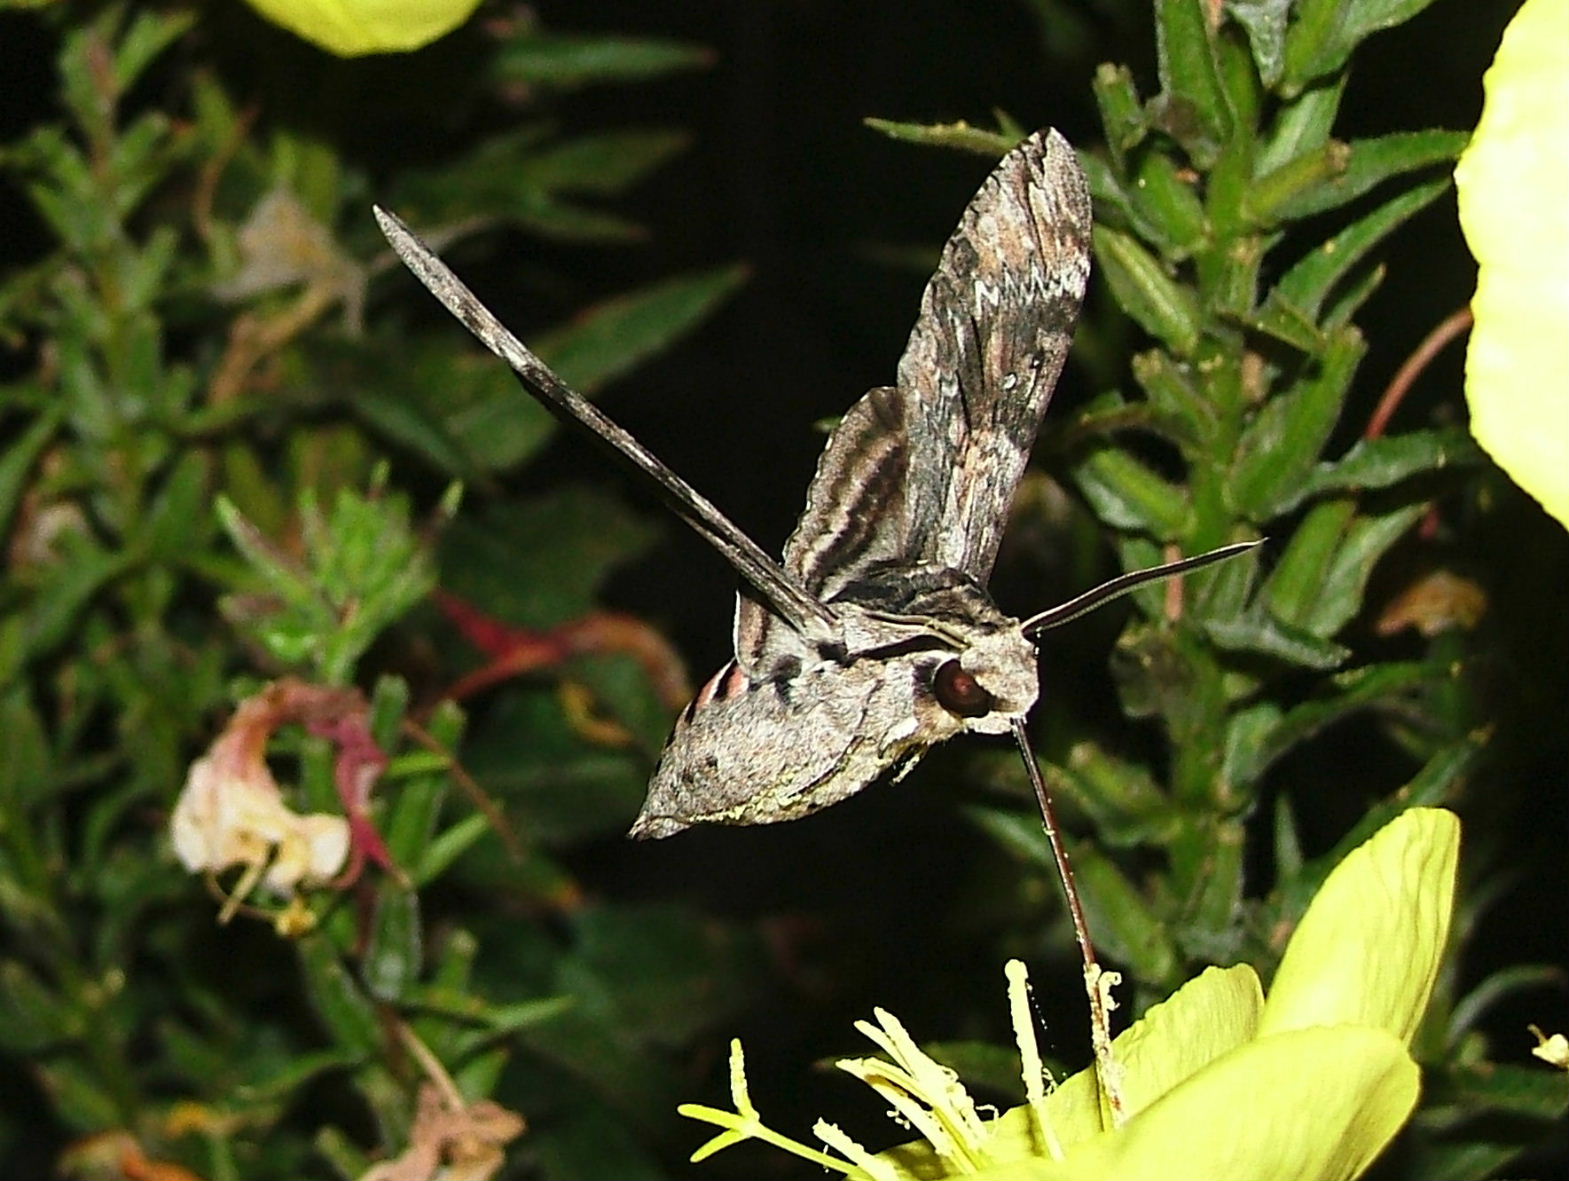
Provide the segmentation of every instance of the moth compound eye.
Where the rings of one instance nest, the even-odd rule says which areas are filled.
[[[990,712],[995,703],[991,694],[970,674],[961,667],[958,660],[949,660],[938,668],[933,678],[932,685],[934,695],[939,704],[951,713],[961,717],[980,717]]]

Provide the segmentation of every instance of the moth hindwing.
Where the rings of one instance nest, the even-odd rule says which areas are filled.
[[[662,838],[698,822],[757,824],[799,818],[848,797],[892,769],[902,775],[932,745],[963,731],[1009,734],[1039,694],[1035,650],[1020,622],[999,612],[985,590],[1014,493],[1066,356],[1089,270],[1091,214],[1087,187],[1072,150],[1056,132],[1042,130],[1009,151],[971,200],[929,281],[893,386],[874,389],[853,405],[831,435],[809,488],[803,515],[777,564],[699,494],[545,367],[395,217],[376,211],[393,247],[419,278],[556,413],[591,431],[649,476],[676,510],[732,563],[744,579],[735,614],[735,654],[682,712],[661,757],[632,835]]]

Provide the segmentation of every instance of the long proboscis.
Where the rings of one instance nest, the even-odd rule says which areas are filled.
[[[1058,606],[1036,614],[1023,622],[1022,629],[1027,638],[1033,639],[1043,631],[1064,625],[1141,586],[1171,578],[1249,552],[1264,543],[1264,538],[1222,546],[1198,555],[1158,566],[1126,573],[1110,580]]]
[[[1107,992],[1103,990],[1103,974],[1097,959],[1065,841],[1057,823],[1052,800],[1029,741],[1024,719],[1018,717],[1012,721],[1012,731],[1039,806],[1043,824],[1062,887],[1070,920],[1083,962],[1085,986],[1091,1013],[1091,1038],[1103,1091],[1110,1107],[1114,1123],[1121,1124],[1124,1114],[1120,1070],[1113,1055]]]

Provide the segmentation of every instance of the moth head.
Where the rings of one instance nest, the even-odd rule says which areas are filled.
[[[1038,696],[1038,678],[1035,649],[1016,627],[977,636],[960,652],[942,657],[931,668],[929,686],[932,700],[965,730],[991,734],[1009,733],[1013,720],[1025,716]]]

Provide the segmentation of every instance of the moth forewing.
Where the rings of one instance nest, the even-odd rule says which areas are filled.
[[[829,641],[837,632],[837,620],[817,595],[809,592],[703,496],[615,422],[570,387],[524,345],[396,215],[375,206],[375,218],[394,251],[430,292],[491,351],[508,364],[526,390],[556,415],[600,441],[651,481],[674,512],[714,547],[797,632]]]
[[[1089,272],[1092,216],[1087,184],[1071,147],[1056,132],[1040,132],[1009,153],[982,186],[963,215],[924,294],[919,315],[898,368],[898,385],[906,401],[905,430],[911,444],[909,505],[917,557],[964,571],[981,583],[989,577],[1014,494],[1066,358]]]
[[[778,564],[675,473],[549,370],[396,218],[377,209],[378,220],[397,253],[423,283],[553,411],[607,443],[648,477],[680,516],[716,548],[747,582],[737,602],[734,659],[712,677],[677,721],[632,834],[660,838],[700,821],[753,825],[799,817],[841,800],[889,772],[906,770],[931,746],[964,730],[1002,734],[1020,723],[1038,695],[1034,651],[1019,622],[999,612],[984,589],[1016,487],[1065,357],[1089,265],[1090,206],[1087,187],[1071,148],[1053,131],[1028,137],[1002,159],[968,205],[926,289],[894,386],[873,390],[853,406],[831,436],[808,492],[805,511]]]

